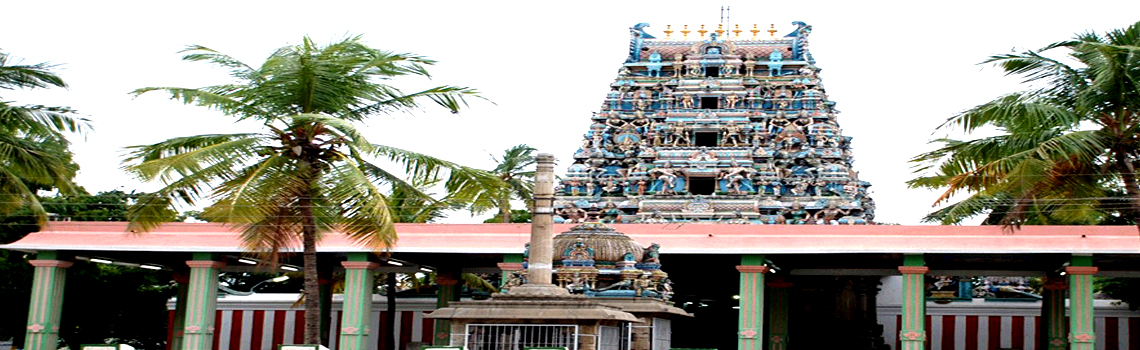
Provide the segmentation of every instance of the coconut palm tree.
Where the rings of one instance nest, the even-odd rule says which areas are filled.
[[[950,205],[926,218],[947,223],[956,223],[972,215],[989,212],[988,222],[1012,225],[1027,223],[1095,223],[1121,215],[1134,220],[1140,217],[1140,188],[1137,183],[1136,169],[1140,154],[1140,27],[1140,21],[1126,28],[1114,30],[1102,35],[1090,32],[1036,50],[992,56],[983,63],[997,65],[1009,75],[1019,75],[1031,89],[1003,96],[949,118],[939,129],[961,128],[968,133],[984,127],[994,127],[1005,133],[997,136],[968,140],[939,139],[940,149],[915,156],[916,172],[934,171],[933,175],[919,177],[907,182],[913,187],[946,189],[934,204],[946,203],[957,192],[972,193],[969,198]],[[1067,54],[1067,58],[1056,57],[1059,50]]]
[[[538,150],[524,144],[520,144],[506,150],[500,158],[492,155],[492,159],[498,164],[490,172],[498,176],[503,184],[503,191],[493,196],[491,201],[475,202],[470,206],[473,213],[480,213],[497,207],[499,213],[496,217],[501,219],[501,223],[511,223],[511,199],[517,199],[527,201],[528,208],[532,196],[535,176],[533,168],[536,161],[533,152]]]
[[[394,243],[393,214],[385,195],[385,188],[397,188],[409,195],[429,196],[402,179],[406,176],[419,182],[441,179],[448,194],[459,201],[475,200],[498,187],[498,180],[491,174],[407,150],[370,143],[354,125],[373,115],[409,111],[429,100],[455,113],[466,105],[466,98],[479,96],[473,89],[442,85],[408,94],[383,82],[399,76],[430,76],[425,68],[435,62],[424,57],[383,51],[366,46],[357,35],[325,45],[318,45],[306,36],[300,44],[278,48],[258,67],[202,46],[191,46],[183,51],[185,61],[206,62],[229,71],[235,82],[201,88],[151,87],[134,90],[134,95],[160,91],[183,103],[218,110],[238,120],[253,120],[263,124],[263,132],[201,135],[174,138],[154,144],[130,147],[124,168],[144,181],[159,181],[166,185],[153,196],[142,198],[129,212],[133,230],[145,231],[159,225],[155,212],[178,202],[192,204],[207,199],[215,201],[201,214],[208,220],[240,226],[245,248],[275,263],[281,250],[301,245],[304,264],[305,343],[319,343],[319,318],[316,245],[323,235],[337,230],[360,244],[380,250]],[[373,163],[376,158],[403,166],[396,170],[385,169]]]
[[[79,167],[71,161],[71,154],[64,133],[83,132],[89,128],[88,120],[76,116],[74,111],[66,107],[52,107],[40,105],[20,105],[0,98],[0,214],[24,207],[28,207],[41,223],[46,222],[47,214],[36,196],[37,190],[56,189],[68,194],[74,193],[76,187],[71,181]],[[57,66],[46,63],[25,65],[6,53],[0,51],[0,90],[31,89],[58,87],[67,88],[66,83],[52,71]]]

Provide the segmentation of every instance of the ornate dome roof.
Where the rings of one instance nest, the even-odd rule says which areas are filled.
[[[632,252],[637,262],[642,262],[644,249],[639,243],[611,227],[600,223],[586,223],[572,227],[569,231],[558,234],[553,238],[554,254],[554,260],[559,262],[563,251],[572,246],[580,239],[589,247],[595,251],[595,261],[604,262],[615,262],[622,261],[625,253]]]

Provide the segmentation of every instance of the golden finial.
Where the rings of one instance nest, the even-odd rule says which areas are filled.
[[[662,31],[666,34],[666,39],[670,39],[671,37],[671,33],[673,33],[673,31],[671,29],[671,25],[667,25],[667,26],[666,30]]]
[[[723,28],[723,24],[718,24],[718,28],[715,32],[717,33],[717,36],[723,38],[725,31]]]
[[[737,24],[733,27],[736,28],[731,31],[734,33],[734,38],[739,38],[740,34],[743,31],[739,29],[739,24]]]
[[[771,35],[769,36],[774,38],[774,36],[777,31],[774,27],[774,24],[771,24],[771,26],[769,30],[766,31]]]
[[[752,33],[753,39],[757,39],[756,38],[761,30],[760,30],[756,27],[759,25],[755,24],[754,24],[752,29],[749,31]]]
[[[688,29],[688,24],[684,25],[682,30],[680,31],[683,35],[683,39],[687,40],[687,37],[691,31],[689,30]]]
[[[699,32],[701,38],[703,39],[705,35],[708,31],[704,29],[705,25],[703,23],[698,31],[698,34]]]

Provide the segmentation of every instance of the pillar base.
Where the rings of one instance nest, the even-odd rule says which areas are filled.
[[[553,284],[534,284],[529,283],[514,287],[505,293],[506,294],[514,296],[525,296],[548,297],[566,297],[571,295],[568,290],[557,286]]]

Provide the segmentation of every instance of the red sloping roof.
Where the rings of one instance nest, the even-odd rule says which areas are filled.
[[[1010,233],[996,226],[822,226],[697,224],[617,224],[612,226],[644,245],[660,243],[662,253],[755,254],[805,253],[1140,253],[1140,237],[1135,226],[1026,226]],[[25,250],[176,251],[238,252],[242,250],[237,231],[227,225],[208,223],[170,223],[144,234],[126,232],[126,222],[52,222],[45,229],[1,248]],[[392,250],[398,252],[500,253],[520,253],[529,236],[530,224],[396,224],[399,240]],[[326,234],[318,249],[323,252],[355,252],[367,250],[340,234]],[[555,225],[555,233],[569,230],[573,225]]]

